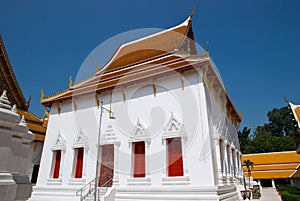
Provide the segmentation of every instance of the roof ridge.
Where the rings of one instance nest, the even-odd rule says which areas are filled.
[[[6,66],[7,66],[7,69],[10,75],[6,77],[7,80],[7,77],[11,77],[16,88],[17,92],[20,97],[21,100],[18,100],[14,93],[14,90],[11,90],[13,94],[12,94],[15,99],[15,100],[17,103],[17,105],[27,110],[29,109],[26,106],[26,101],[23,93],[17,80],[13,70],[9,59],[8,56],[3,40],[1,34],[0,35],[0,48],[2,49],[3,53],[4,54],[0,55],[4,57],[5,62],[7,65],[1,65],[3,69]],[[4,70],[3,74],[5,72]],[[21,103],[18,102],[21,101]],[[19,105],[20,104],[22,105]]]

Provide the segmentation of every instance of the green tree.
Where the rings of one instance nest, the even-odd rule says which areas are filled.
[[[270,110],[267,114],[269,122],[267,125],[274,136],[293,136],[292,116],[290,114],[290,110],[287,106],[279,109],[275,108],[271,111]]]
[[[255,153],[277,152],[280,151],[288,151],[295,150],[296,148],[295,140],[293,135],[292,118],[289,111],[288,107],[283,107],[279,109],[275,108],[267,113],[268,118],[268,122],[261,126],[257,126],[252,134],[249,128],[245,127],[240,131],[238,133],[239,140],[242,153],[246,154]]]
[[[240,144],[240,149],[242,153],[248,153],[249,151],[248,149],[252,146],[248,146],[251,145],[250,135],[251,131],[252,130],[246,127],[245,126],[242,130],[238,131],[238,136]]]

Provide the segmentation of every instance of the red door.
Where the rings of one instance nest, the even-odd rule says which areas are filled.
[[[175,138],[171,138],[167,139],[167,148],[168,154],[167,152],[168,168],[168,176],[183,176],[183,166],[182,155],[181,138],[179,137]]]
[[[133,173],[133,177],[145,177],[145,142],[143,141],[139,142],[133,142],[133,160],[134,166]]]
[[[99,186],[102,187],[111,187],[112,185],[112,180],[114,172],[114,145],[112,144],[108,144],[110,145],[102,145],[101,148],[101,158],[100,171]]]

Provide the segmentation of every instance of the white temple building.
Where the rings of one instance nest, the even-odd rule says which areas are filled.
[[[93,77],[73,85],[71,81],[69,89],[46,98],[42,92],[41,103],[51,109],[38,179],[37,183],[33,190],[30,201],[46,201],[103,200],[131,201],[136,200],[185,200],[238,200],[236,185],[241,183],[242,176],[241,155],[237,133],[241,117],[234,106],[209,55],[208,45],[204,54],[198,55],[192,29],[192,14],[186,20],[177,26],[122,45],[117,50],[110,60]]]

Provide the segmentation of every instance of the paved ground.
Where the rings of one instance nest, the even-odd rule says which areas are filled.
[[[250,200],[257,201],[281,201],[281,198],[279,197],[277,192],[275,188],[262,188],[261,191],[261,195],[260,199],[252,199]]]

